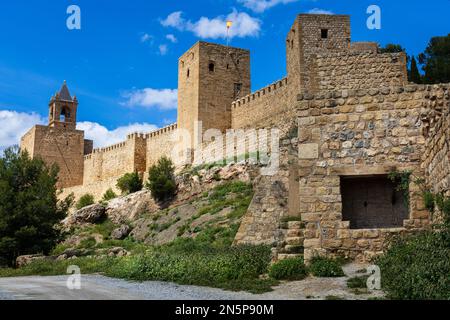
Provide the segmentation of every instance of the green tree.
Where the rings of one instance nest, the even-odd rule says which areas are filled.
[[[174,174],[175,169],[173,164],[171,160],[167,157],[163,157],[159,159],[157,164],[152,166],[149,170],[149,178],[146,187],[151,191],[153,196],[155,200],[159,201],[163,201],[167,200],[171,198],[175,195],[177,189]]]
[[[40,158],[31,159],[26,152],[20,153],[17,147],[6,149],[0,160],[0,261],[9,265],[14,265],[17,257],[21,255],[42,253],[47,255],[62,238],[61,231],[57,228],[57,224],[66,217],[67,211],[73,203],[73,196],[70,196],[63,201],[58,202],[56,185],[58,173],[57,165],[47,166]]]
[[[424,53],[419,55],[419,63],[423,66],[423,70],[425,73],[424,78],[423,76],[424,83],[432,84],[437,83],[445,83],[450,82],[450,34],[442,37],[433,37],[430,41]]]
[[[134,172],[135,173],[128,173],[126,174],[117,181],[117,187],[121,190],[123,194],[131,194],[142,190],[143,186],[143,183],[141,178],[140,178],[138,173]]]
[[[411,61],[410,65],[410,69],[408,71],[408,80],[415,83],[420,84],[422,81],[421,76],[418,69],[416,60],[414,56],[412,56],[410,60]]]
[[[398,53],[407,51],[400,45],[396,44],[388,44],[384,47],[380,48],[380,52],[383,53]]]

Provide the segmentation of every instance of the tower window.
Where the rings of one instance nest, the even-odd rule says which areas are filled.
[[[209,65],[208,69],[209,67],[209,72],[214,72],[215,70],[215,65],[212,61],[211,63],[210,61]]]
[[[61,111],[60,117],[60,121],[65,122],[68,120],[69,120],[70,116],[70,111],[67,107],[63,107]]]
[[[190,76],[190,69],[188,69],[187,72],[187,78],[191,77]]]
[[[321,29],[321,38],[323,39],[327,39],[328,37],[328,29]]]
[[[242,88],[242,83],[235,83],[234,86],[234,99],[238,99],[240,96],[240,95]]]

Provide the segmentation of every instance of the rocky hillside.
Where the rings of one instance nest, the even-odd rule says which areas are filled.
[[[67,239],[54,250],[54,257],[60,259],[68,259],[75,257],[95,255],[102,256],[121,256],[131,254],[135,251],[145,250],[145,246],[154,246],[170,243],[179,238],[210,237],[212,242],[219,241],[231,244],[240,225],[241,219],[246,212],[253,197],[253,182],[258,173],[258,168],[252,165],[244,164],[233,164],[223,167],[208,166],[185,170],[176,177],[179,192],[172,201],[165,203],[156,203],[147,189],[127,196],[114,199],[107,203],[95,204],[74,212],[62,223],[67,233]]]

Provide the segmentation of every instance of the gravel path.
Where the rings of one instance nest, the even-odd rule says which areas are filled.
[[[110,278],[98,275],[83,275],[81,281],[81,290],[68,290],[66,283],[68,276],[40,277],[36,276],[15,278],[0,278],[0,299],[35,300],[261,300],[286,300],[325,299],[331,296],[346,299],[366,299],[370,297],[382,297],[382,292],[374,292],[362,295],[356,295],[349,291],[345,283],[348,277],[336,278],[316,278],[310,277],[301,281],[282,283],[271,292],[258,295],[242,292],[233,292],[212,288],[193,286],[183,286],[171,283],[149,281],[140,283]],[[350,265],[343,269],[348,276],[353,276],[361,266]]]

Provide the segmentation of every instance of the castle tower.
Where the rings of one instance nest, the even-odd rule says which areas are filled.
[[[242,49],[204,42],[198,42],[179,59],[178,110],[178,128],[187,129],[191,134],[191,139],[194,139],[194,121],[202,121],[203,132],[212,128],[224,131],[231,128],[231,102],[250,93],[251,88],[250,75],[250,52]]]
[[[75,96],[72,99],[65,81],[59,92],[51,98],[49,105],[49,126],[37,125],[30,129],[21,139],[20,147],[22,151],[27,151],[32,158],[39,156],[49,165],[55,164],[59,167],[58,187],[63,188],[75,186],[83,184],[84,160],[84,155],[92,152],[92,141],[84,139],[84,132],[76,129],[76,118],[78,102]]]
[[[67,85],[65,80],[59,92],[54,95],[51,99],[49,105],[49,126],[54,127],[72,129],[74,130],[76,127],[76,119],[78,103],[77,99],[75,96],[72,98],[69,91]]]
[[[315,55],[330,52],[343,52],[349,50],[351,41],[350,26],[350,17],[347,15],[322,15],[300,14],[297,17],[287,37],[286,43],[287,57],[287,69],[290,85],[296,86],[296,90],[304,92],[313,92],[317,90],[317,85],[314,81],[313,73],[315,68],[314,63],[314,59]]]

